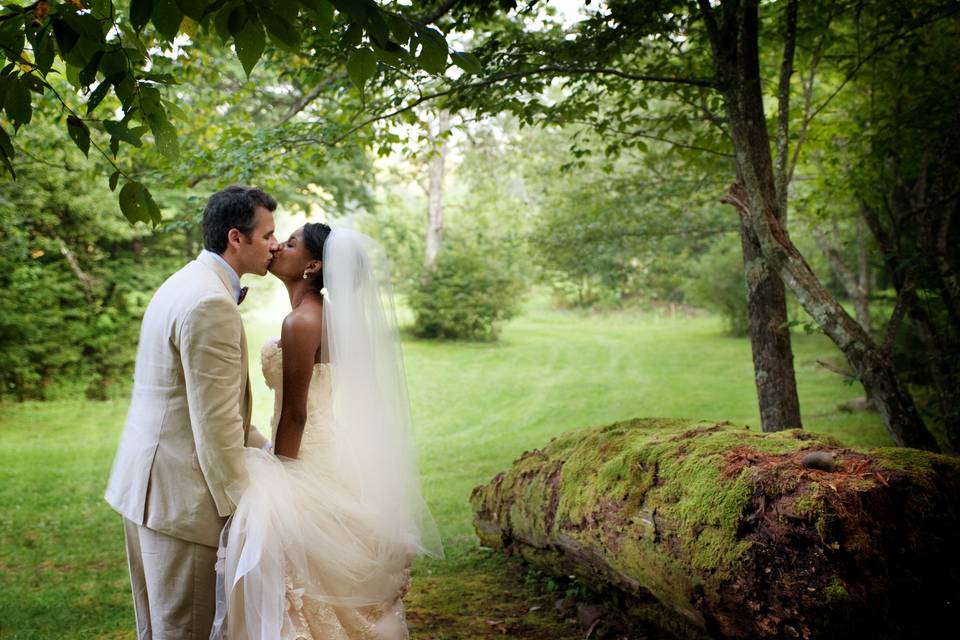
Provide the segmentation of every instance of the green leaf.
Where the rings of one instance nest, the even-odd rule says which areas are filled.
[[[386,16],[387,23],[396,41],[401,42],[407,42],[413,32],[413,28],[407,19],[398,14],[388,13]]]
[[[0,45],[9,60],[14,61],[18,61],[25,45],[25,35],[23,27],[23,20],[11,19],[0,23]],[[36,50],[35,42],[32,42],[35,50]]]
[[[76,45],[80,36],[64,19],[53,18],[52,25],[58,48],[63,56],[70,53]]]
[[[115,191],[119,179],[121,175],[119,170],[112,173],[109,179],[109,186],[111,191]]]
[[[203,18],[208,5],[212,3],[202,0],[176,0],[177,5],[183,14],[198,22]]]
[[[90,132],[88,127],[83,121],[75,116],[72,115],[67,118],[68,133],[80,150],[87,156],[89,155],[90,141]]]
[[[164,100],[162,102],[168,112],[181,121],[188,124],[192,119],[179,105],[172,101]]]
[[[232,35],[229,28],[229,21],[231,14],[234,9],[234,5],[230,4],[227,4],[217,12],[214,18],[214,26],[217,33],[220,37],[222,42],[225,43]]]
[[[373,5],[367,13],[367,20],[365,26],[370,37],[380,46],[384,46],[389,39],[389,28],[379,8]]]
[[[363,29],[355,23],[348,24],[348,26],[341,40],[341,46],[345,48],[352,48],[358,46],[362,39]]]
[[[453,63],[464,71],[469,74],[481,74],[483,70],[482,66],[478,59],[473,54],[466,52],[453,52],[450,54]]]
[[[123,50],[119,47],[115,47],[101,57],[99,68],[106,80],[111,82],[115,82],[128,72],[128,60]]]
[[[283,17],[266,7],[261,7],[259,10],[260,17],[272,41],[280,47],[294,53],[299,52],[300,42],[300,34],[297,28]]]
[[[12,178],[16,180],[16,173],[11,161],[14,156],[14,150],[12,142],[4,129],[0,126],[0,155],[5,166],[10,173]]]
[[[404,48],[392,42],[388,42],[386,48],[381,48],[373,44],[373,50],[376,55],[378,60],[392,66],[399,67],[405,62],[409,62],[409,54]]]
[[[360,23],[367,21],[367,14],[368,4],[363,0],[330,0],[331,4],[342,14],[348,16],[350,21]]]
[[[128,51],[132,48],[136,50],[137,54],[133,59],[139,59],[145,61],[148,59],[148,51],[139,34],[131,25],[125,21],[120,23],[120,30],[123,37],[124,48]]]
[[[79,76],[82,67],[75,64],[68,59],[66,62],[66,78],[70,84],[74,86],[77,89],[81,89],[85,88],[80,85]]]
[[[179,8],[174,0],[154,0],[154,7],[151,20],[159,33],[165,39],[170,42],[174,40],[178,32],[184,16],[183,12]]]
[[[158,127],[154,134],[157,147],[161,154],[170,161],[176,161],[179,156],[179,148],[178,137],[176,129],[169,121],[164,120]]]
[[[291,24],[297,23],[297,17],[300,13],[300,9],[297,7],[297,3],[289,0],[267,0],[267,4],[272,12],[276,14]],[[263,7],[262,1],[260,6]]]
[[[321,35],[326,35],[332,29],[334,16],[334,8],[330,3],[325,0],[312,0],[308,1],[300,0],[302,4],[311,10],[311,15],[314,25]]]
[[[358,89],[363,93],[365,82],[376,73],[376,57],[373,51],[368,48],[361,48],[353,53],[348,61],[346,66],[350,78]]]
[[[105,80],[96,86],[98,87],[91,92],[90,93],[90,97],[87,98],[87,115],[90,115],[110,92],[110,83]]]
[[[49,73],[56,55],[53,38],[50,33],[50,27],[41,30],[38,35],[34,47],[34,58],[37,66],[43,75]]]
[[[162,221],[162,215],[159,207],[146,187],[143,186],[138,196],[146,207],[152,223],[155,226]]]
[[[12,144],[10,137],[2,127],[0,127],[0,150],[6,157],[11,158],[15,156],[15,150]]]
[[[94,82],[98,70],[101,62],[104,56],[104,52],[101,51],[94,55],[92,59],[88,63],[79,73],[79,81],[82,87],[87,87]]]
[[[168,73],[154,73],[146,73],[141,76],[142,79],[157,83],[172,85],[178,84],[178,82],[172,74]]]
[[[231,36],[235,36],[245,28],[249,18],[248,12],[246,6],[242,4],[236,4],[229,14],[228,21],[228,30]]]
[[[46,95],[46,89],[50,88],[50,85],[42,79],[33,74],[25,74],[20,77],[20,81],[26,85],[28,89],[39,95]]]
[[[421,45],[421,50],[417,58],[422,68],[430,73],[438,74],[443,72],[447,67],[447,61],[448,49],[446,41],[442,34],[435,29],[424,27],[417,27],[417,37]]]
[[[153,15],[153,0],[130,0],[130,23],[138,33],[150,22],[150,16]]]
[[[18,128],[22,125],[30,122],[32,118],[31,92],[25,83],[18,81],[11,81],[7,89],[5,100],[5,108],[8,118],[13,122],[15,127]]]
[[[255,19],[248,19],[243,29],[238,33],[234,34],[234,42],[237,54],[248,77],[264,51],[265,45],[265,37],[262,25]]]
[[[125,184],[120,190],[118,198],[120,207],[123,214],[131,223],[142,222],[150,222],[152,218],[147,201],[149,193],[144,196],[145,188],[140,182],[130,181]]]
[[[114,83],[115,91],[117,96],[120,100],[122,105],[125,110],[131,107],[136,97],[136,92],[137,84],[131,75],[125,74],[120,80]]]
[[[112,120],[106,120],[102,123],[105,130],[116,140],[126,142],[131,145],[138,148],[142,146],[141,137],[148,127],[143,126],[132,129],[127,128],[126,123]]]
[[[92,0],[90,4],[92,10],[95,15],[100,18],[109,18],[110,16],[112,4],[111,0]]]

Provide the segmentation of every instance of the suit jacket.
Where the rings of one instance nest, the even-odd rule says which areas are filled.
[[[127,519],[176,538],[215,547],[226,516],[232,513],[246,480],[243,446],[261,447],[267,440],[250,424],[251,404],[246,338],[230,281],[221,264],[209,255],[202,254],[166,280],[153,296],[143,317],[137,354],[131,403],[105,496],[108,503]]]

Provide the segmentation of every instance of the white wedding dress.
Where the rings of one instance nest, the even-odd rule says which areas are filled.
[[[324,247],[324,277],[329,291],[324,304],[324,319],[329,341],[331,364],[314,365],[307,398],[307,417],[297,460],[287,459],[259,449],[245,449],[248,477],[236,509],[222,532],[217,565],[217,608],[211,640],[405,640],[408,636],[402,599],[409,585],[411,561],[419,554],[443,556],[435,526],[421,495],[413,450],[407,398],[391,294],[375,270],[378,245],[357,232],[334,230]],[[274,337],[262,349],[262,371],[268,386],[276,392],[272,428],[274,442],[282,403],[282,348]]]
[[[308,415],[297,460],[281,460],[261,450],[247,450],[250,484],[225,534],[231,544],[221,544],[222,569],[231,564],[238,567],[255,562],[263,566],[248,573],[233,594],[230,611],[244,611],[244,616],[229,614],[224,639],[239,640],[251,637],[270,638],[280,615],[281,640],[400,640],[408,637],[401,598],[409,584],[409,566],[402,549],[389,550],[383,541],[374,539],[376,514],[370,514],[352,489],[326,470],[336,469],[332,456],[331,374],[329,364],[315,364],[308,394]],[[267,341],[262,350],[262,371],[267,384],[275,393],[272,433],[274,442],[282,401],[282,351],[277,337]],[[324,593],[310,595],[307,583],[323,587]],[[248,596],[249,584],[255,579],[259,593]],[[273,581],[276,592],[263,591],[264,583]],[[382,594],[382,600],[371,603],[369,593]],[[297,533],[313,541],[308,550]],[[275,606],[282,589],[282,612]],[[264,598],[275,600],[273,607],[261,603]],[[256,621],[262,629],[249,629],[251,621]],[[265,558],[271,551],[279,552],[272,560]],[[245,536],[241,545],[235,537],[238,533]],[[271,549],[256,549],[264,541]],[[263,540],[256,535],[263,528]]]

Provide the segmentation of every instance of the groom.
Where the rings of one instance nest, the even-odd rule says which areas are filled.
[[[215,609],[215,566],[219,535],[226,517],[233,512],[246,478],[243,446],[264,447],[267,441],[250,423],[251,404],[245,335],[237,306],[244,296],[239,277],[248,272],[263,276],[279,246],[274,236],[275,200],[260,189],[231,185],[210,197],[203,214],[204,252],[165,281],[152,298],[143,318],[137,353],[132,400],[105,497],[123,519],[139,639],[208,638]]]

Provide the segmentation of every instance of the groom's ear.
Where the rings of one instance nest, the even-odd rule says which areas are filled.
[[[242,235],[238,228],[230,228],[227,234],[227,238],[228,246],[239,246],[241,243],[241,237]]]

